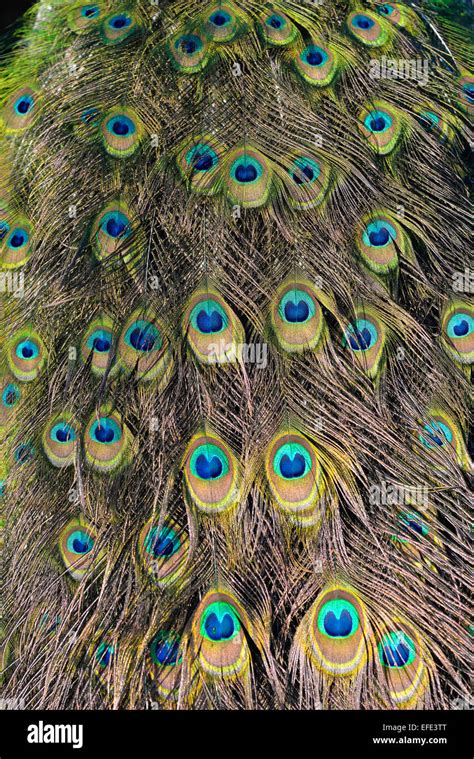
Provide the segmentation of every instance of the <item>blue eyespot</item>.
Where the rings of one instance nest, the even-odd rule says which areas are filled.
[[[394,8],[391,6],[387,4],[376,7],[377,12],[382,15],[391,15],[393,12]]]
[[[131,17],[125,14],[119,14],[112,17],[109,21],[109,25],[112,29],[117,30],[128,28],[132,23]]]
[[[155,663],[164,666],[174,666],[181,662],[180,648],[180,640],[176,635],[160,632],[151,643],[150,650],[151,656]]]
[[[100,8],[96,5],[86,5],[81,8],[81,16],[88,19],[97,18],[100,13]]]
[[[81,115],[81,121],[86,124],[90,126],[98,126],[100,121],[100,111],[97,107],[93,107],[85,110]]]
[[[272,14],[265,20],[265,24],[277,30],[282,28],[286,25],[286,21],[283,17],[276,14]]]
[[[365,30],[371,29],[374,25],[374,21],[369,17],[362,14],[357,14],[352,20],[352,25],[360,29]]]
[[[317,180],[321,173],[321,169],[318,163],[311,159],[303,157],[296,159],[289,173],[295,183],[299,185],[304,184],[311,184]]]
[[[16,463],[21,466],[27,463],[33,459],[36,453],[36,450],[31,442],[27,442],[25,443],[21,443],[15,448],[14,453],[14,458]]]
[[[94,540],[90,534],[82,530],[76,530],[68,536],[66,546],[68,551],[73,554],[82,555],[90,552],[94,546]]]
[[[221,10],[215,12],[210,16],[209,21],[215,26],[220,28],[226,26],[233,20],[231,16],[228,12]]]
[[[190,320],[192,327],[202,334],[218,334],[228,327],[228,319],[227,315],[219,303],[209,298],[195,306],[190,315]]]
[[[431,111],[424,111],[419,114],[419,122],[423,128],[427,131],[431,130],[438,125],[440,121],[440,117],[435,113]]]
[[[350,613],[345,609],[341,611],[339,618],[338,619],[333,611],[329,611],[324,618],[324,622],[323,622],[325,630],[330,637],[346,637],[350,635],[352,631],[352,619]]]
[[[418,437],[426,448],[430,449],[434,449],[437,447],[443,447],[446,443],[450,444],[453,439],[453,434],[449,427],[442,422],[433,421],[429,424],[426,424],[423,429],[423,434]]]
[[[262,176],[263,172],[263,168],[260,162],[250,156],[240,156],[233,164],[230,171],[231,177],[240,184],[246,184],[254,182]]]
[[[197,474],[204,480],[220,478],[223,470],[223,464],[217,456],[215,456],[208,458],[206,454],[200,454],[197,458],[195,463]]]
[[[28,94],[24,94],[15,102],[14,107],[15,112],[20,116],[25,116],[33,109],[34,105],[34,100],[33,96]]]
[[[18,358],[25,360],[33,360],[38,357],[39,353],[39,348],[37,344],[31,340],[27,339],[19,343],[16,347],[16,354]]]
[[[464,338],[471,334],[474,330],[474,319],[470,314],[463,312],[458,312],[449,319],[446,330],[448,337],[455,340],[460,338]]]
[[[106,213],[101,222],[101,229],[110,237],[115,239],[120,238],[124,239],[130,236],[132,231],[129,220],[125,214],[118,210]]]
[[[112,419],[108,417],[103,417],[96,421],[95,421],[91,428],[90,433],[91,438],[98,443],[107,444],[107,445],[117,443],[122,438],[122,433],[118,424]]]
[[[1,498],[5,497],[6,493],[6,481],[4,480],[0,480],[0,498]]]
[[[112,336],[111,332],[105,329],[98,329],[91,334],[87,340],[87,347],[91,350],[95,351],[99,353],[105,353],[109,351],[111,347],[112,343]]]
[[[287,292],[280,302],[278,310],[280,316],[282,320],[290,324],[302,324],[306,322],[315,315],[315,306],[313,300],[305,291],[296,288]]]
[[[363,242],[366,246],[377,247],[382,247],[394,241],[397,237],[396,229],[388,222],[384,220],[376,220],[368,225],[363,234]]]
[[[378,644],[379,658],[384,666],[390,668],[402,668],[413,662],[416,656],[416,649],[413,640],[406,634],[400,631],[399,633],[393,632],[383,636],[382,642]]]
[[[160,531],[155,527],[150,528],[145,540],[145,550],[155,558],[168,558],[174,555],[180,549],[180,541],[178,536],[174,530],[168,526],[163,526]]]
[[[328,55],[326,51],[322,48],[315,45],[310,45],[301,53],[300,57],[303,62],[311,66],[317,67],[322,65],[326,63],[328,59]]]
[[[393,121],[391,116],[386,112],[378,110],[374,110],[369,112],[364,121],[365,126],[371,133],[383,133],[392,126]]]
[[[187,55],[192,55],[196,53],[201,51],[203,47],[203,43],[200,37],[196,35],[188,34],[189,35],[184,35],[178,38],[175,43],[175,48],[183,53]]]
[[[17,404],[20,399],[21,395],[19,386],[13,383],[9,383],[3,390],[2,395],[2,403],[6,408],[11,408]]]
[[[198,446],[194,451],[191,457],[190,466],[193,475],[205,481],[219,479],[227,475],[229,471],[229,462],[227,457],[223,451],[216,445],[208,443]]]
[[[47,611],[45,611],[38,620],[38,627],[44,631],[45,635],[49,635],[55,632],[61,623],[61,616],[58,614],[54,615],[50,620],[50,613]]]
[[[96,654],[96,659],[100,667],[104,669],[108,667],[112,659],[114,652],[114,646],[110,644],[105,643],[101,643],[97,649]]]
[[[474,84],[469,83],[465,83],[463,86],[463,91],[465,92],[466,98],[469,102],[474,103]]]
[[[220,641],[232,638],[235,630],[234,622],[230,614],[225,613],[220,621],[215,613],[212,613],[207,616],[205,623],[205,629],[210,639],[214,641]]]
[[[128,346],[139,352],[147,353],[159,350],[162,346],[162,339],[159,331],[153,323],[142,320],[136,320],[128,329],[125,335],[125,341]]]
[[[217,165],[218,161],[217,153],[208,145],[200,143],[200,144],[193,146],[186,155],[186,163],[191,166],[194,171],[202,172],[203,171],[209,171]]]
[[[353,351],[366,351],[376,343],[378,339],[378,335],[376,327],[371,322],[366,319],[357,319],[354,323],[349,326],[345,333],[344,344],[348,344]]]
[[[76,439],[76,435],[75,431],[72,426],[64,422],[60,422],[51,429],[50,434],[51,438],[54,442],[61,443],[68,443],[72,442]]]
[[[9,231],[10,229],[10,225],[5,221],[1,221],[0,224],[0,240],[3,240],[6,235]]]
[[[309,452],[300,444],[296,442],[290,442],[282,445],[277,451],[273,460],[273,469],[277,475],[287,480],[299,479],[305,476],[312,468],[312,461]]]
[[[29,234],[25,229],[21,228],[15,228],[9,236],[7,244],[9,248],[14,249],[18,249],[25,246],[29,240]]]
[[[356,608],[352,603],[345,599],[333,598],[325,603],[321,608],[318,614],[318,628],[321,633],[329,638],[340,639],[348,638],[356,632],[360,625],[360,621],[358,612]]]
[[[124,114],[113,116],[107,123],[107,128],[110,133],[117,137],[131,137],[136,131],[136,127],[132,119]]]
[[[398,519],[403,525],[416,533],[421,536],[426,536],[429,532],[428,526],[423,521],[421,515],[416,512],[410,512],[408,513],[403,513],[398,515]]]

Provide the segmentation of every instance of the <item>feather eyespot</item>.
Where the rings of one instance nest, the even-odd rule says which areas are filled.
[[[139,541],[139,553],[143,564],[147,572],[156,583],[161,586],[167,586],[177,581],[183,573],[189,552],[189,538],[187,533],[179,527],[177,523],[172,520],[166,520],[160,527],[151,520],[145,524],[140,534]]]
[[[100,108],[95,106],[93,106],[83,110],[74,126],[74,133],[78,139],[89,142],[95,141],[102,119],[102,112]]]
[[[412,639],[405,633],[399,631],[386,634],[380,643],[378,644],[380,661],[383,666],[391,669],[409,666],[413,661],[416,655],[415,645]]]
[[[474,360],[474,310],[471,304],[467,302],[455,301],[446,308],[442,316],[441,323],[441,339],[443,347],[450,357],[457,363],[462,366],[468,367]]]
[[[140,142],[143,137],[144,131],[143,126],[137,115],[129,108],[125,109],[115,108],[107,113],[103,119],[101,128],[104,146],[107,153],[116,158],[126,158],[131,156],[139,148]]]
[[[15,382],[11,376],[6,375],[1,377],[0,384],[1,397],[0,414],[0,431],[4,430],[9,422],[13,420],[22,398],[22,392],[19,385]]]
[[[272,169],[270,163],[257,149],[250,146],[231,150],[226,159],[226,167],[224,179],[225,190],[232,203],[248,208],[254,208],[264,205],[269,198],[272,176]]]
[[[153,661],[157,666],[166,667],[174,667],[181,663],[182,659],[182,655],[180,651],[180,636],[162,631],[154,638],[150,647],[150,653]]]
[[[291,432],[278,434],[268,446],[265,462],[265,469],[267,481],[276,506],[281,511],[294,522],[302,526],[314,526],[320,521],[322,506],[322,499],[326,490],[326,482],[314,446],[304,436]]]
[[[87,426],[84,435],[84,444],[87,463],[99,473],[106,473],[116,470],[129,463],[131,454],[132,435],[117,412],[112,412],[106,406],[98,414],[92,417]]]
[[[293,160],[287,172],[288,179],[286,183],[290,192],[290,199],[291,205],[299,210],[304,210],[315,207],[321,204],[327,194],[330,178],[330,171],[326,164],[321,160],[309,155],[303,154],[304,155],[290,156]]]
[[[69,28],[77,34],[83,34],[94,28],[100,20],[102,12],[99,4],[85,4],[71,11],[68,15]]]
[[[401,122],[399,116],[392,107],[384,103],[379,102],[370,107],[364,108],[360,113],[358,126],[362,134],[366,139],[368,143],[375,152],[380,155],[386,155],[392,152],[397,145],[401,134]]]
[[[135,372],[138,378],[143,381],[158,380],[163,387],[169,379],[174,362],[170,343],[154,313],[150,311],[137,309],[127,321],[122,330],[118,343],[118,360],[122,368],[127,372]]]
[[[450,444],[453,439],[453,434],[449,427],[442,422],[433,421],[429,424],[426,424],[423,429],[423,433],[419,436],[421,441],[425,447],[431,450],[436,449],[436,447],[443,447]]]
[[[102,37],[105,43],[110,45],[119,44],[131,36],[137,31],[138,27],[137,21],[134,14],[130,12],[124,11],[123,12],[115,13],[105,19],[102,25]]]
[[[244,340],[244,330],[239,319],[216,291],[208,287],[197,291],[189,301],[183,318],[183,332],[187,339],[190,347],[200,362],[211,365],[239,361]]]
[[[353,37],[363,44],[372,47],[379,47],[385,45],[390,39],[389,29],[373,13],[355,11],[348,16],[347,23],[347,28]]]
[[[60,535],[59,540],[59,548],[61,556],[67,572],[73,579],[77,581],[81,580],[99,558],[94,550],[96,541],[96,537],[95,532],[90,525],[81,518],[71,520],[63,530]]]
[[[357,250],[365,265],[376,274],[387,274],[398,267],[399,259],[399,253],[406,255],[411,249],[409,240],[399,223],[386,213],[377,213],[363,219],[361,229],[356,238]]]
[[[258,27],[260,33],[267,45],[279,47],[292,44],[296,40],[298,32],[296,27],[284,13],[278,11],[262,14]]]
[[[376,7],[376,12],[383,18],[395,26],[404,27],[408,25],[409,18],[408,15],[408,9],[393,3],[385,3]]]
[[[35,88],[26,84],[12,93],[6,101],[1,112],[2,117],[5,124],[7,134],[12,134],[28,128],[32,124],[38,113],[39,105],[39,95]]]
[[[417,435],[418,442],[433,456],[436,468],[443,468],[445,458],[454,458],[461,467],[467,471],[472,471],[472,463],[464,439],[462,430],[451,414],[436,406],[432,406],[427,410],[425,418],[420,422],[421,430]]]
[[[189,444],[184,461],[184,474],[189,496],[198,509],[206,513],[211,514],[223,512],[237,505],[240,491],[240,474],[237,459],[225,442],[213,435],[196,435]]]
[[[199,668],[207,675],[211,677],[231,677],[244,676],[250,665],[251,657],[246,635],[251,635],[252,630],[249,619],[242,607],[233,596],[222,591],[215,591],[207,594],[200,604],[195,613],[192,626],[190,643],[192,655],[196,657]]]
[[[417,120],[418,122],[425,132],[436,137],[441,143],[450,142],[452,141],[454,134],[452,125],[443,114],[426,108],[420,110],[417,115]]]
[[[207,194],[213,194],[219,189],[217,181],[220,171],[221,157],[224,149],[211,135],[200,135],[184,143],[177,156],[177,164],[183,178],[189,185],[192,190]]]
[[[209,61],[209,48],[207,40],[197,32],[191,32],[193,33],[179,34],[172,38],[167,47],[168,54],[174,67],[178,72],[186,74],[199,73],[204,69]]]
[[[114,345],[113,324],[112,320],[104,314],[91,323],[87,329],[82,339],[81,346],[81,356],[83,363],[89,362],[92,373],[97,376],[103,376],[108,368],[110,377],[115,376],[119,370],[119,367],[115,360],[111,360]]]
[[[317,298],[317,292],[310,282],[294,280],[285,282],[278,290],[272,304],[271,311],[271,322],[274,334],[278,342],[283,349],[291,353],[317,348],[323,336],[325,327],[324,318],[320,304]]]
[[[17,217],[8,224],[2,241],[0,241],[0,261],[3,268],[8,270],[18,268],[25,265],[30,257],[32,244],[32,228],[30,223],[23,217]]]
[[[132,218],[131,212],[126,203],[120,201],[116,201],[108,204],[96,218],[92,225],[90,236],[92,248],[96,257],[100,260],[119,257],[125,263],[126,267],[133,270],[134,264],[142,249],[142,239],[140,233],[140,229],[137,224]]]
[[[329,587],[321,593],[304,619],[297,633],[296,641],[309,655],[318,668],[333,676],[353,676],[367,663],[369,649],[367,641],[370,635],[365,606],[352,589],[344,586],[335,584]]]
[[[356,319],[349,324],[345,331],[343,339],[343,346],[350,350],[363,370],[373,379],[377,378],[380,374],[385,356],[386,334],[386,328],[378,317],[369,307],[356,309]]]
[[[13,449],[13,463],[19,467],[24,466],[32,462],[36,457],[36,449],[34,443],[30,440],[19,440],[15,445]]]
[[[204,31],[207,37],[216,43],[228,42],[234,39],[243,27],[243,19],[235,7],[230,3],[219,3],[217,6],[206,14],[204,22]]]
[[[320,43],[316,44],[314,43],[306,47],[306,48],[294,58],[294,63],[297,73],[309,84],[315,86],[324,87],[330,84],[334,78],[337,70],[337,63],[336,56],[330,48]]]
[[[17,379],[24,382],[33,381],[38,377],[46,361],[46,350],[43,342],[39,334],[29,329],[25,329],[20,331],[10,339],[9,344],[7,357],[10,370]]]
[[[63,468],[73,464],[77,445],[78,436],[73,419],[71,414],[66,413],[54,416],[48,423],[43,434],[43,447],[46,455],[51,464],[58,468]]]
[[[98,647],[95,654],[95,658],[98,668],[102,670],[108,668],[111,664],[115,651],[114,645],[106,642],[101,642]]]
[[[149,651],[151,662],[151,667],[150,674],[159,695],[162,699],[176,699],[178,695],[182,666],[183,657],[181,647],[181,638],[176,632],[165,630],[160,630],[153,639],[149,647]]]
[[[414,628],[406,622],[400,619],[393,619],[390,629],[383,632],[377,645],[378,660],[387,684],[391,701],[400,707],[407,708],[415,706],[417,701],[422,697],[428,683],[428,674],[425,663],[425,659],[420,639]]]

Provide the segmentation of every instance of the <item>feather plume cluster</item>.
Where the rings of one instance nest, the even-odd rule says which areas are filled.
[[[464,27],[408,4],[339,0],[329,3],[242,0],[206,4],[196,0],[67,2],[48,0],[33,7],[13,52],[4,55],[0,91],[0,349],[0,472],[4,528],[3,689],[30,708],[207,708],[246,709],[449,708],[457,698],[469,698],[472,624],[469,619],[473,467],[469,447],[470,383],[474,349],[473,273],[469,255],[468,144],[472,140],[473,62]]]

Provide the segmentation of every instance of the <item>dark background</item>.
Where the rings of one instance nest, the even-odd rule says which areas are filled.
[[[0,11],[0,34],[6,31],[7,28],[23,15],[26,10],[33,4],[33,0],[1,0]]]

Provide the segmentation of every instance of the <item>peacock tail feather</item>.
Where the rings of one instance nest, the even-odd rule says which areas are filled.
[[[473,464],[470,445],[471,375],[474,347],[473,274],[468,257],[468,146],[472,138],[474,52],[465,27],[436,0],[423,5],[339,0],[330,3],[242,0],[206,3],[196,0],[67,2],[39,0],[27,15],[13,50],[3,52],[0,86],[0,443],[0,478],[6,593],[2,631],[5,693],[31,708],[226,709],[446,708],[469,693],[470,634],[468,605]]]

